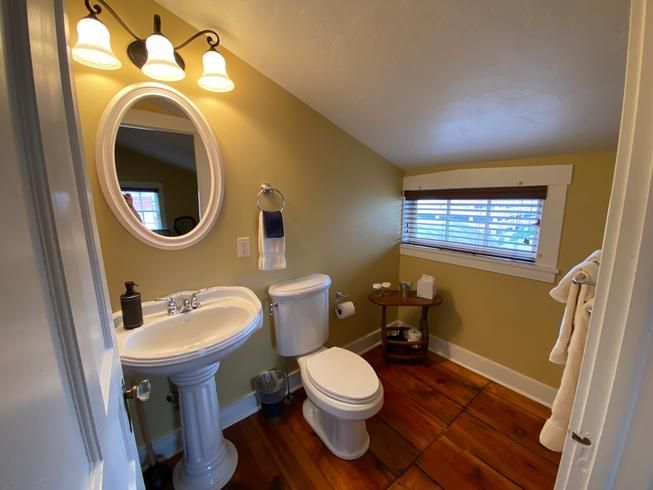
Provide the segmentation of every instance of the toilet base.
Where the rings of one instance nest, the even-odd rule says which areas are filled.
[[[303,403],[303,414],[305,419],[310,426],[320,438],[330,451],[341,459],[352,460],[362,457],[367,451],[369,447],[369,435],[366,429],[365,420],[349,420],[339,419],[318,408],[307,398]]]

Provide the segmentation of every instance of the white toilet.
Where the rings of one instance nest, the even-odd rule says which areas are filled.
[[[349,460],[358,458],[365,454],[369,446],[369,437],[364,420],[373,416],[381,409],[383,402],[383,388],[370,364],[359,355],[338,347],[326,348],[323,343],[327,340],[329,329],[329,288],[332,280],[324,274],[316,274],[274,284],[269,289],[273,307],[277,349],[280,355],[287,357],[297,356],[303,385],[307,395],[302,409],[306,420],[328,448],[338,457]]]

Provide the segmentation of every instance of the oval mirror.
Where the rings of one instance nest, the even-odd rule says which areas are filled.
[[[142,83],[125,88],[113,98],[104,113],[98,127],[97,148],[98,176],[103,193],[115,216],[130,233],[143,242],[158,248],[174,250],[191,246],[205,236],[214,224],[220,210],[223,193],[223,172],[219,148],[208,123],[196,106],[181,93],[170,87],[156,83]]]

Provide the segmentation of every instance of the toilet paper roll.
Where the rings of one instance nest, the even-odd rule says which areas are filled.
[[[336,319],[344,319],[354,315],[355,313],[355,306],[353,302],[349,301],[335,305],[335,309]]]

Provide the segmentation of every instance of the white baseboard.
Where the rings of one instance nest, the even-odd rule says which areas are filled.
[[[517,372],[505,366],[430,334],[429,341],[429,350],[437,354],[538,402],[550,407],[555,396],[557,390],[547,385]],[[221,409],[220,416],[222,429],[226,429],[260,410],[260,406],[253,391],[239,400]],[[154,442],[154,450],[156,454],[164,458],[169,458],[182,450],[181,431],[178,430]],[[380,328],[350,343],[343,347],[361,355],[380,344]],[[302,386],[299,370],[295,370],[289,373],[290,392],[294,392]],[[139,454],[141,461],[145,461],[145,448],[139,448]],[[401,324],[399,320],[393,323]]]
[[[375,347],[381,344],[381,340],[380,333],[380,329],[377,329],[354,341],[344,346],[344,348],[351,351],[361,355]]]
[[[158,460],[159,458],[168,459],[181,451],[183,447],[182,440],[181,431],[178,429],[173,432],[153,442],[153,446],[154,452]],[[143,467],[146,463],[146,447],[139,447],[138,450],[140,462]]]
[[[487,378],[546,406],[551,406],[558,391],[554,388],[473,352],[451,343],[431,334],[429,338],[429,350]]]
[[[557,393],[556,389],[478,354],[431,334],[429,338],[429,351],[435,353],[510,389],[550,408]],[[406,327],[406,323],[400,320],[389,323],[387,327]],[[378,331],[370,334],[380,335]]]

